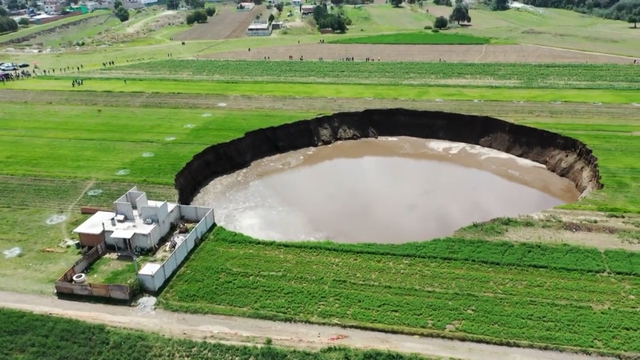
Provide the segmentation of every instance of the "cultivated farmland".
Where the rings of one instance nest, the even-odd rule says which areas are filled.
[[[311,243],[258,241],[219,227],[203,241],[159,296],[159,306],[175,311],[219,314],[335,325],[335,331],[356,332],[338,326],[404,333],[403,348],[431,355],[429,344],[411,336],[441,337],[504,345],[500,354],[523,355],[512,346],[635,357],[640,352],[638,300],[640,293],[640,79],[633,59],[619,54],[638,55],[628,24],[552,9],[546,16],[472,9],[473,26],[446,30],[444,34],[421,33],[434,16],[415,3],[396,10],[386,3],[346,9],[354,22],[347,34],[319,34],[307,19],[310,34],[277,32],[269,38],[240,38],[260,9],[241,14],[222,4],[210,22],[189,27],[176,24],[142,34],[135,41],[80,47],[43,48],[5,49],[2,60],[39,66],[37,76],[4,83],[0,98],[0,219],[0,251],[20,247],[22,256],[0,259],[0,290],[51,295],[53,281],[80,256],[80,250],[58,246],[62,240],[77,238],[70,231],[88,217],[78,213],[81,206],[111,207],[113,200],[135,185],[154,199],[176,201],[175,174],[196,154],[211,145],[235,139],[250,131],[335,112],[379,108],[409,108],[491,116],[569,136],[586,143],[598,160],[603,189],[589,193],[579,201],[537,214],[465,226],[449,238],[398,245]],[[78,353],[95,358],[222,358],[413,359],[417,357],[334,348],[317,353],[289,350],[246,348],[189,342],[0,310],[0,357],[71,358]],[[165,330],[159,320],[185,317],[161,310],[144,318],[124,307],[125,325],[139,321],[134,328],[162,328],[163,334],[256,343],[240,332],[225,338],[219,335],[221,317],[206,317],[189,336],[177,325]],[[275,343],[306,349],[325,346],[312,326],[302,323]],[[115,272],[86,274],[96,279],[136,276],[130,264]],[[134,19],[116,26],[121,33],[148,24],[143,10]],[[353,346],[387,346],[383,335],[367,333],[367,341],[348,343]],[[280,324],[269,323],[258,337],[280,336]],[[90,28],[79,34],[65,34],[65,39],[96,38]],[[427,6],[450,14],[451,7]],[[83,79],[84,85],[71,87],[73,79]],[[453,40],[467,45],[439,45]],[[485,346],[449,343],[451,347]],[[71,331],[80,337],[57,336]],[[574,47],[577,51],[543,46]],[[248,320],[228,317],[230,323]],[[62,305],[56,315],[70,310]],[[609,52],[601,55],[580,50]]]

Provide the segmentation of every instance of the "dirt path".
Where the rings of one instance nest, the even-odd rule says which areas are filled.
[[[380,57],[382,61],[421,61],[436,62],[440,61],[457,62],[487,62],[558,63],[606,63],[633,64],[633,58],[622,56],[593,53],[555,48],[529,45],[407,45],[334,44],[301,44],[283,46],[263,47],[254,49],[250,52],[243,50],[205,54],[202,58],[216,59],[251,60],[260,60],[267,56],[274,60],[285,60],[292,56],[295,60],[303,56],[305,60],[317,60],[321,57],[325,60],[338,61],[347,57],[354,57],[356,61],[361,61],[368,57],[376,58]]]
[[[21,294],[0,291],[0,307],[30,311],[35,313],[53,315],[119,327],[158,332],[164,335],[209,341],[218,341],[230,343],[264,343],[265,338],[271,337],[276,345],[306,349],[315,349],[335,345],[347,346],[356,348],[389,350],[435,356],[482,360],[487,359],[536,359],[563,360],[594,359],[598,358],[583,355],[464,342],[432,338],[423,338],[333,327],[293,323],[282,323],[260,320],[220,316],[180,314],[157,310],[150,312],[142,312],[134,307],[129,307],[66,301],[51,297]],[[334,341],[328,339],[339,335],[347,335],[345,339]]]

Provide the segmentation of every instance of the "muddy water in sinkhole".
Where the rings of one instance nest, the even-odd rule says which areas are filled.
[[[332,240],[338,242],[365,242],[398,243],[423,240],[451,235],[455,230],[475,222],[484,221],[497,217],[532,213],[577,200],[579,194],[573,183],[546,170],[543,165],[484,147],[446,141],[399,137],[339,142],[328,146],[304,149],[259,160],[246,169],[216,179],[200,191],[193,204],[214,206],[216,222],[228,229],[261,239],[282,240]]]

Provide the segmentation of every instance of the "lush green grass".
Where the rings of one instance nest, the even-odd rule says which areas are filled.
[[[426,100],[444,99],[451,100],[514,101],[512,100],[541,102],[552,101],[579,102],[592,102],[626,104],[640,101],[640,93],[636,90],[582,89],[560,89],[553,91],[542,89],[518,89],[444,86],[440,87],[377,85],[353,85],[345,84],[338,86],[326,84],[295,84],[279,83],[275,84],[255,83],[231,83],[195,81],[147,80],[129,80],[126,85],[121,79],[92,79],[80,87],[72,88],[70,78],[65,80],[57,79],[36,79],[8,83],[6,87],[10,89],[36,90],[41,89],[67,91],[132,92],[202,94],[301,97],[375,98]]]
[[[188,359],[249,360],[345,360],[349,359],[356,360],[372,359],[385,360],[415,360],[424,358],[414,355],[409,355],[371,350],[362,351],[335,347],[323,349],[318,352],[282,349],[271,346],[258,347],[242,346],[163,337],[155,334],[117,329],[79,321],[0,308],[0,359],[40,360],[44,359],[51,360],[57,359],[64,360],[86,359],[99,360]]]
[[[2,162],[1,174],[27,176],[69,177],[78,178],[127,181],[172,185],[175,175],[191,157],[213,143],[228,141],[241,136],[247,131],[266,126],[279,124],[316,115],[304,112],[230,111],[214,109],[209,110],[110,108],[99,109],[91,106],[31,106],[28,111],[21,105],[4,104],[3,109],[3,120],[0,124],[0,152],[6,156]],[[122,169],[132,170],[128,175],[120,176],[115,173]],[[152,152],[154,157],[142,157],[144,152]],[[167,137],[175,137],[174,141],[166,141]],[[32,120],[25,123],[25,116]],[[184,128],[192,124],[194,128]],[[204,113],[212,116],[203,117]]]
[[[173,78],[177,75],[193,78],[221,81],[246,82],[262,81],[267,82],[338,83],[415,84],[451,84],[484,85],[491,84],[507,87],[548,88],[582,88],[633,89],[640,90],[640,77],[636,76],[638,69],[634,66],[610,64],[550,64],[476,63],[378,62],[331,62],[309,61],[300,62],[280,61],[265,62],[255,61],[234,61],[162,60],[115,67],[100,71],[95,75],[109,77],[124,76],[134,78]],[[309,74],[303,77],[295,77],[301,73]]]
[[[487,44],[491,42],[490,38],[485,38],[461,34],[451,34],[424,32],[412,32],[408,33],[403,33],[387,34],[359,37],[355,37],[333,40],[332,43],[347,44],[407,44],[422,45],[426,44],[449,45],[468,45]]]
[[[274,319],[329,323],[440,336],[447,336],[499,343],[518,342],[614,351],[640,351],[640,339],[633,335],[640,330],[640,314],[635,310],[640,282],[638,277],[622,275],[601,276],[592,270],[603,267],[603,259],[597,251],[578,248],[519,245],[485,242],[466,243],[460,239],[438,240],[427,243],[400,245],[348,245],[312,243],[257,242],[238,234],[219,228],[199,248],[162,295],[162,303],[170,310],[231,314]],[[554,268],[561,263],[571,264],[573,271]],[[506,248],[512,249],[514,256],[503,253]],[[531,261],[546,265],[542,267],[529,265]],[[418,250],[417,255],[411,255],[407,249]],[[635,259],[640,256],[636,253],[628,255]]]

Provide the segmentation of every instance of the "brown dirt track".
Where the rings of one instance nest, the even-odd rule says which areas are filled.
[[[470,62],[517,62],[540,63],[578,63],[582,62],[632,64],[633,58],[612,55],[600,54],[530,45],[385,45],[353,44],[346,45],[336,44],[301,44],[286,46],[266,47],[253,49],[250,53],[246,51],[235,51],[207,54],[202,57],[212,59],[225,59],[260,60],[267,56],[274,60],[286,60],[290,55],[297,59],[303,56],[307,60],[318,60],[319,56],[326,60],[340,60],[346,57],[355,57],[356,61],[360,61],[368,57],[376,58],[380,57],[382,61],[429,61]]]
[[[247,28],[252,22],[258,14],[262,14],[268,16],[269,12],[263,4],[255,7],[252,11],[239,12],[234,9],[226,8],[221,11],[205,24],[197,24],[188,30],[175,36],[174,39],[179,41],[196,40],[219,40],[246,37],[245,33]]]

